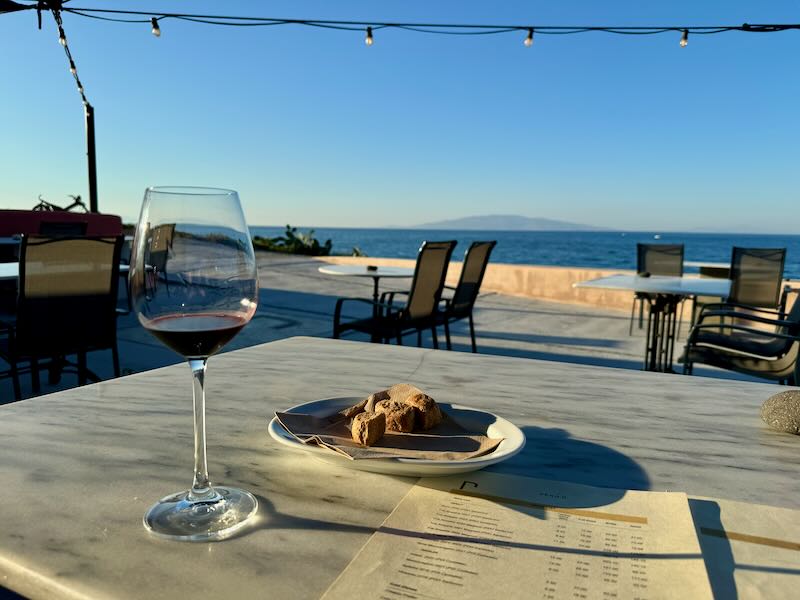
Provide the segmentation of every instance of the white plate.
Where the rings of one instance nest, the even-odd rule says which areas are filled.
[[[268,430],[272,438],[285,446],[308,453],[315,458],[325,462],[348,468],[386,474],[421,477],[443,476],[474,471],[510,458],[522,450],[525,444],[525,437],[521,430],[509,421],[491,413],[463,406],[439,403],[443,410],[465,428],[475,431],[485,431],[488,437],[505,439],[491,452],[482,456],[458,461],[444,460],[430,460],[406,458],[388,458],[351,460],[330,450],[311,444],[303,444],[286,431],[276,418],[271,419]],[[282,412],[306,414],[323,417],[360,402],[361,398],[352,397],[316,400],[296,406]]]

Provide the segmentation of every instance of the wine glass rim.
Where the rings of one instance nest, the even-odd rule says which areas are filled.
[[[185,195],[236,195],[237,191],[229,189],[199,186],[149,186],[146,191],[149,192],[154,192],[162,194]]]

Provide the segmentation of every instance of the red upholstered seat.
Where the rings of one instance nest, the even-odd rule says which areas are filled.
[[[122,234],[122,218],[116,215],[96,213],[79,213],[60,211],[0,210],[0,236],[9,236],[21,234],[38,234],[42,223],[87,223],[86,236],[116,236]]]

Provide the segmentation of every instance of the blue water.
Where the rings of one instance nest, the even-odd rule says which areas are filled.
[[[333,254],[350,254],[354,245],[369,256],[397,258],[415,258],[420,244],[424,240],[458,240],[454,256],[460,259],[472,241],[496,239],[498,243],[492,255],[491,262],[619,269],[635,269],[635,255],[636,243],[683,243],[685,247],[685,260],[723,262],[730,261],[732,246],[787,248],[785,271],[786,278],[800,278],[800,235],[711,234],[707,233],[660,233],[660,238],[655,240],[656,233],[640,232],[569,232],[501,231],[415,230],[393,229],[315,228],[315,236],[322,244],[327,239],[333,240]],[[282,235],[284,229],[276,227],[251,227],[253,235],[272,237]],[[304,233],[308,228],[297,228]]]

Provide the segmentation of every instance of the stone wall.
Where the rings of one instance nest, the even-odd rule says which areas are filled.
[[[631,311],[633,296],[631,292],[623,291],[576,288],[572,285],[578,282],[621,273],[632,273],[634,271],[594,269],[590,268],[503,264],[489,262],[481,290],[511,295],[564,303],[581,304],[623,311]],[[369,257],[346,257],[332,256],[317,258],[322,261],[338,264],[359,264],[383,266],[397,266],[413,268],[416,260]],[[461,262],[450,263],[447,279],[448,285],[456,285],[461,269]],[[692,302],[684,302],[684,319],[688,319]]]
[[[580,289],[572,287],[574,283],[622,272],[608,270],[528,265],[515,265],[489,262],[482,287],[483,292],[491,291],[509,295],[527,297],[559,302],[584,304],[622,310],[631,310],[632,293],[623,291]],[[322,261],[338,264],[368,264],[382,266],[397,266],[413,268],[416,260],[367,257],[317,257]],[[455,285],[460,275],[462,263],[453,261],[449,266],[447,281],[448,285]]]

